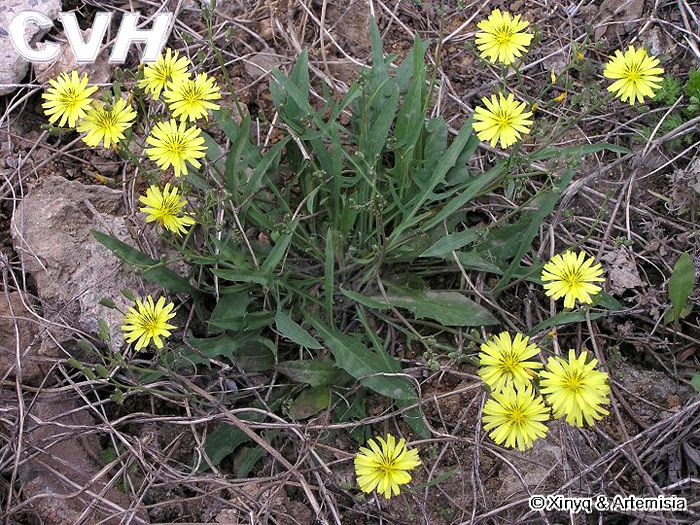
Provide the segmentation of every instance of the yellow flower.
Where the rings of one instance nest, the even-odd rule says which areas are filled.
[[[560,103],[564,101],[567,97],[568,96],[568,92],[564,91],[557,96],[553,98],[554,101]]]
[[[167,48],[165,55],[161,54],[155,63],[147,65],[144,69],[144,78],[137,83],[140,87],[145,88],[146,92],[151,94],[154,99],[158,99],[162,91],[168,82],[179,82],[190,79],[190,75],[187,70],[190,65],[189,59],[185,56],[179,57],[179,52]]]
[[[541,277],[546,295],[556,300],[564,296],[564,308],[573,308],[577,299],[582,304],[592,304],[592,296],[597,295],[603,288],[592,283],[599,282],[604,282],[602,265],[596,262],[593,257],[586,259],[585,252],[579,252],[578,256],[569,250],[564,253],[556,255],[544,265]]]
[[[202,167],[197,159],[205,156],[206,147],[200,129],[194,126],[188,128],[184,121],[177,123],[173,118],[168,121],[156,124],[146,140],[152,147],[146,150],[149,157],[155,161],[162,170],[167,170],[169,166],[173,166],[175,176],[187,175],[188,171],[187,162],[196,168]]]
[[[361,447],[354,461],[358,485],[363,492],[368,493],[376,488],[379,494],[383,494],[386,499],[400,494],[399,486],[410,482],[412,478],[408,471],[412,470],[421,464],[417,449],[407,450],[404,438],[397,443],[393,435],[388,434],[385,439],[378,437],[381,448],[372,438],[367,441],[370,448]]]
[[[631,44],[624,54],[619,50],[615,50],[615,56],[611,57],[604,70],[604,77],[617,80],[607,88],[624,102],[629,101],[629,105],[634,105],[636,100],[643,104],[645,97],[654,98],[656,90],[661,87],[663,68],[657,67],[660,59],[648,55],[644,48],[635,49]]]
[[[499,62],[505,65],[511,64],[526,51],[534,35],[522,32],[530,23],[525,20],[521,20],[519,14],[512,18],[509,12],[496,9],[491,12],[488,18],[478,23],[480,31],[476,33],[476,43],[482,58],[487,58],[493,63]]]
[[[496,444],[511,448],[517,447],[521,451],[532,447],[536,439],[545,437],[549,429],[542,423],[549,419],[549,408],[545,406],[542,396],[535,396],[533,389],[529,385],[521,389],[514,389],[513,385],[508,385],[500,392],[492,394],[492,398],[487,400],[483,410],[483,418],[484,428]]]
[[[490,100],[483,96],[482,101],[486,107],[476,107],[473,127],[477,132],[478,139],[489,142],[493,148],[499,140],[502,148],[507,148],[521,138],[521,133],[527,134],[533,121],[527,118],[532,116],[532,112],[526,110],[526,102],[516,102],[512,93],[505,97],[500,93],[498,99],[492,94]]]
[[[171,186],[169,183],[164,186],[163,192],[154,184],[148,188],[145,196],[140,196],[139,201],[146,205],[139,210],[147,214],[146,221],[148,223],[156,221],[166,229],[179,235],[186,232],[190,225],[195,224],[195,220],[186,213],[182,212],[183,207],[187,204],[186,200],[180,198],[177,187]]]
[[[137,115],[130,105],[123,99],[119,99],[114,103],[110,109],[106,109],[101,102],[96,102],[87,112],[85,116],[79,123],[77,129],[78,132],[87,132],[83,140],[88,146],[95,147],[102,141],[105,148],[109,148],[113,145],[117,144],[126,137],[123,132],[131,127]]]
[[[529,385],[534,374],[532,370],[542,368],[541,363],[526,360],[537,355],[541,350],[534,344],[528,344],[529,338],[520,333],[516,334],[513,340],[508,332],[502,332],[481,345],[480,359],[478,373],[484,382],[495,392],[499,392],[507,385],[511,384],[517,388],[523,388]]]
[[[59,120],[58,125],[62,127],[67,123],[69,127],[74,128],[78,119],[84,117],[93,102],[91,95],[98,90],[97,86],[88,86],[89,79],[86,73],[79,77],[77,71],[73,70],[70,75],[63,73],[57,78],[49,81],[50,87],[41,97],[47,101],[42,104],[45,114],[49,119],[52,124]]]
[[[174,117],[180,117],[186,121],[189,120],[194,121],[202,116],[207,117],[207,113],[209,109],[216,110],[221,107],[217,104],[210,101],[221,98],[220,90],[213,77],[208,77],[206,73],[199,73],[194,80],[189,79],[169,83],[163,97],[167,103]]]
[[[136,305],[129,308],[124,319],[124,323],[121,328],[128,343],[136,342],[135,349],[139,350],[147,346],[152,339],[158,349],[164,348],[162,338],[168,338],[171,334],[170,330],[175,329],[175,326],[168,324],[169,320],[176,315],[172,311],[175,305],[171,302],[166,305],[164,297],[160,297],[156,304],[149,294],[144,301],[137,299]]]
[[[560,357],[553,357],[549,359],[545,370],[540,372],[540,387],[548,403],[552,406],[555,419],[566,415],[566,422],[577,427],[584,427],[584,421],[589,425],[593,425],[605,415],[610,413],[600,405],[606,405],[610,403],[609,396],[610,388],[607,382],[608,374],[594,369],[598,359],[593,359],[586,365],[587,351],[583,350],[577,359],[573,349],[569,351],[569,362]]]

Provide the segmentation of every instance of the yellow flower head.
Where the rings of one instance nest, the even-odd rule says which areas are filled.
[[[145,196],[140,196],[139,201],[146,205],[139,210],[147,214],[146,221],[148,223],[156,221],[166,229],[179,235],[186,232],[188,227],[195,223],[195,220],[182,211],[187,202],[178,195],[178,188],[167,183],[162,191],[155,185],[150,186],[147,190]]]
[[[144,71],[144,78],[137,83],[140,87],[145,88],[146,92],[151,94],[154,99],[159,99],[162,90],[166,87],[168,82],[179,82],[190,79],[190,75],[187,70],[191,64],[189,60],[186,56],[179,57],[179,52],[167,48],[165,55],[161,54],[155,63],[145,66]]]
[[[146,150],[149,157],[155,161],[162,170],[167,170],[171,165],[174,169],[174,173],[177,178],[182,174],[187,175],[188,171],[187,162],[196,168],[202,167],[197,159],[205,156],[206,147],[200,129],[194,126],[190,127],[183,121],[178,124],[173,118],[168,121],[156,124],[146,140],[151,147]]]
[[[607,382],[608,374],[595,369],[598,360],[594,359],[586,363],[587,351],[583,350],[577,359],[573,348],[569,353],[568,362],[560,357],[553,357],[549,359],[545,370],[540,372],[540,387],[548,403],[552,406],[555,418],[566,417],[566,422],[577,427],[584,427],[584,422],[589,425],[593,425],[604,416],[610,413],[601,406],[610,403],[609,396],[610,388]]]
[[[175,326],[168,324],[169,320],[175,316],[173,309],[175,305],[171,302],[166,305],[164,297],[160,297],[156,304],[149,294],[144,301],[137,299],[135,306],[130,307],[126,313],[122,327],[125,339],[129,343],[136,341],[135,349],[139,350],[147,346],[152,339],[158,349],[164,348],[162,338],[168,338],[171,334],[170,330],[175,329]]]
[[[88,86],[89,79],[86,73],[79,77],[77,71],[73,70],[71,74],[63,73],[57,78],[49,81],[50,87],[41,97],[47,101],[42,104],[45,114],[49,119],[52,124],[59,120],[58,125],[62,127],[67,123],[69,127],[74,128],[78,119],[83,118],[93,102],[91,95],[98,90],[97,86]]]
[[[137,115],[130,105],[123,99],[119,99],[108,109],[100,102],[96,102],[87,112],[85,116],[79,123],[77,129],[78,132],[88,132],[82,139],[88,146],[95,147],[102,141],[105,148],[109,148],[114,145],[118,144],[121,140],[125,138],[124,131],[131,127]]]
[[[194,80],[188,79],[169,83],[163,97],[167,103],[174,117],[180,117],[186,121],[189,120],[194,121],[201,117],[207,117],[208,110],[216,110],[221,107],[217,104],[210,101],[221,99],[220,88],[216,83],[214,78],[208,77],[206,73],[199,73]]]
[[[493,63],[511,64],[526,51],[534,35],[530,33],[521,32],[530,24],[525,20],[521,20],[519,14],[511,18],[510,12],[494,9],[487,19],[479,22],[477,26],[480,30],[476,35],[476,43],[482,58],[486,58]]]
[[[541,350],[534,344],[528,344],[529,338],[518,332],[513,340],[508,332],[504,332],[493,337],[481,345],[481,351],[479,355],[480,365],[477,373],[488,386],[495,392],[501,391],[506,385],[511,384],[520,389],[530,385],[534,370],[542,367],[540,362],[526,360],[537,355]]]
[[[507,148],[520,139],[522,134],[527,134],[533,121],[528,118],[532,116],[532,111],[526,111],[527,105],[523,102],[517,102],[512,93],[505,97],[499,93],[498,98],[492,94],[490,99],[483,97],[482,101],[485,107],[477,107],[475,111],[473,128],[477,131],[477,135],[480,140],[489,141],[492,148],[499,141],[503,149]]]
[[[645,97],[654,98],[656,90],[661,87],[663,68],[657,67],[660,59],[648,55],[644,48],[635,49],[631,44],[624,54],[618,49],[606,65],[603,74],[605,78],[617,80],[607,88],[624,102],[629,101],[629,105],[634,105],[636,100],[643,104]]]
[[[541,396],[536,396],[531,386],[527,386],[521,389],[515,389],[510,383],[500,392],[492,394],[492,398],[488,399],[483,410],[483,418],[484,428],[496,444],[511,448],[517,447],[521,451],[532,447],[536,439],[545,437],[549,429],[542,423],[549,419],[550,410],[545,405]]]
[[[599,286],[592,283],[599,282],[604,282],[602,265],[596,262],[593,257],[586,259],[586,254],[580,251],[577,256],[574,252],[566,251],[565,253],[556,255],[544,265],[541,277],[546,294],[556,300],[564,296],[564,308],[573,308],[577,299],[582,304],[592,304],[592,296],[596,295],[603,289]]]
[[[397,444],[393,435],[388,434],[385,439],[378,437],[381,448],[374,439],[369,439],[367,443],[370,448],[361,447],[354,461],[358,485],[363,492],[368,493],[376,488],[379,494],[383,494],[386,499],[400,494],[399,486],[410,482],[412,478],[408,471],[412,470],[421,464],[417,449],[408,450],[405,445],[405,440],[401,438]]]

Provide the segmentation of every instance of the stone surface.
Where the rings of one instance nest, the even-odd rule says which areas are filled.
[[[643,287],[645,283],[641,278],[632,252],[630,249],[623,246],[605,255],[602,259],[606,263],[605,268],[608,274],[608,285],[610,292],[614,295],[620,295],[629,290],[639,287]]]
[[[41,518],[41,522],[50,525],[70,525],[78,523],[102,523],[106,525],[117,525],[121,523],[143,524],[149,523],[146,511],[137,509],[130,510],[132,503],[128,497],[113,487],[106,487],[113,473],[106,471],[100,456],[101,447],[96,433],[86,433],[84,429],[95,427],[86,407],[80,407],[79,403],[70,392],[65,391],[58,394],[41,394],[31,405],[26,422],[22,452],[24,457],[19,470],[19,475],[24,500],[32,500],[31,507]]]
[[[244,67],[247,74],[254,79],[258,79],[265,76],[269,75],[273,69],[280,66],[281,62],[279,58],[271,48],[267,48],[262,52],[255,54],[245,61]]]
[[[78,64],[72,48],[68,43],[64,33],[62,32],[57,37],[61,50],[56,59],[50,62],[33,64],[37,82],[46,83],[51,79],[55,78],[62,73],[68,73],[76,69],[81,74],[85,72],[88,76],[91,84],[102,84],[109,83],[111,79],[112,68],[108,62],[109,53],[109,49],[105,48],[99,53],[95,62],[88,64]],[[91,29],[82,30],[83,40],[86,41],[90,38]],[[40,43],[37,47],[40,48],[44,45]]]
[[[145,288],[140,278],[93,238],[90,231],[94,229],[108,233],[127,243],[134,245],[127,231],[122,193],[102,186],[88,185],[51,175],[31,188],[14,213],[11,226],[14,248],[21,258],[24,269],[32,275],[45,310],[45,317],[62,321],[67,325],[95,335],[98,331],[98,319],[102,318],[108,323],[115,349],[123,343],[121,331],[122,313],[100,305],[99,301],[104,298],[110,298],[123,310],[130,305],[121,292],[128,288],[138,295],[155,292],[155,287]]]
[[[18,374],[17,361],[17,351],[19,350],[20,357],[19,362],[21,379],[23,383],[32,383],[43,378],[46,371],[42,369],[40,356],[41,340],[39,336],[39,330],[38,319],[25,308],[25,303],[29,305],[29,297],[23,296],[18,292],[0,292],[0,379],[14,379]]]
[[[40,12],[52,20],[56,19],[62,8],[61,0],[4,0],[0,5],[0,96],[13,92],[16,88],[11,85],[20,83],[27,73],[30,63],[18,54],[9,36],[9,25],[12,19],[17,12],[32,10]],[[25,31],[26,39],[30,44],[34,44],[49,31],[41,29],[34,24],[29,24]]]
[[[538,439],[534,444],[533,448],[520,452],[508,458],[521,475],[522,479],[507,465],[503,465],[499,475],[500,486],[494,496],[494,501],[511,501],[517,498],[527,496],[528,490],[534,494],[549,494],[547,488],[560,484],[563,467],[562,462],[562,451],[551,435],[545,439]],[[550,432],[557,425],[551,424]]]

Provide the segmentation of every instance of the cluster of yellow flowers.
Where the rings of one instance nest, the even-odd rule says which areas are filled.
[[[168,48],[155,63],[145,66],[138,84],[154,102],[159,102],[162,96],[171,115],[169,119],[155,124],[146,138],[147,147],[145,151],[161,170],[165,171],[172,167],[175,178],[188,174],[188,164],[196,168],[202,167],[199,160],[205,156],[206,148],[201,129],[195,125],[200,118],[207,119],[209,111],[221,108],[214,101],[221,98],[220,87],[205,72],[192,77],[188,69],[191,65],[189,59]],[[43,95],[43,107],[50,123],[68,127],[84,134],[81,139],[90,147],[97,147],[101,142],[104,148],[116,148],[126,137],[125,133],[132,128],[137,116],[130,98],[112,97],[108,104],[92,97],[99,87],[90,85],[87,73],[80,75],[74,70],[49,81],[50,86]],[[122,329],[128,343],[136,342],[135,349],[140,350],[153,341],[158,349],[163,347],[162,338],[167,338],[175,327],[167,323],[173,316],[174,303],[165,304],[163,296],[156,302],[150,295],[143,300],[139,300],[127,311]],[[144,206],[139,209],[146,214],[146,223],[155,222],[166,230],[178,235],[184,234],[195,221],[184,209],[188,202],[180,197],[179,188],[166,183],[162,190],[158,185],[151,185],[139,200]]]
[[[473,127],[479,139],[488,142],[494,148],[499,141],[501,148],[506,149],[518,141],[525,134],[529,133],[532,123],[533,111],[527,111],[527,104],[516,100],[513,93],[500,93],[481,98],[484,106],[479,106],[475,110]],[[607,88],[624,102],[628,101],[633,106],[637,100],[642,104],[645,97],[654,98],[656,90],[661,87],[663,68],[659,67],[659,59],[649,55],[644,48],[636,49],[631,44],[624,54],[618,49],[607,63],[603,73],[605,77],[616,81]],[[494,9],[486,20],[479,22],[475,41],[481,57],[495,64],[509,66],[525,53],[535,35],[523,31],[530,25],[528,21],[521,19],[520,15],[511,16],[510,12]]]
[[[597,359],[588,360],[588,353],[585,349],[577,356],[574,350],[569,350],[568,359],[557,356],[549,358],[545,366],[531,359],[541,353],[540,348],[520,332],[513,337],[507,332],[502,332],[481,345],[479,375],[491,390],[491,398],[487,400],[483,410],[484,428],[497,444],[521,450],[531,448],[536,440],[546,436],[548,428],[544,423],[549,420],[551,410],[555,418],[564,417],[566,422],[577,427],[594,424],[609,413],[603,406],[610,404],[609,395],[608,374],[596,369]],[[357,482],[362,492],[369,493],[375,490],[387,499],[400,493],[400,486],[410,482],[412,478],[409,472],[421,464],[417,450],[407,448],[404,438],[397,443],[393,435],[389,434],[385,438],[369,439],[367,447],[361,447],[354,460]],[[583,252],[575,253],[568,251],[554,256],[544,265],[541,277],[546,294],[556,300],[564,298],[564,308],[572,308],[577,303],[590,304],[602,288],[596,284],[604,281],[602,266]],[[533,384],[534,378],[539,378],[539,394]]]
[[[529,360],[542,352],[537,345],[529,343],[529,338],[518,332],[513,338],[509,332],[503,332],[483,343],[479,356],[479,375],[490,388],[492,396],[485,405],[483,411],[484,428],[496,443],[522,450],[532,447],[534,440],[546,436],[548,429],[543,423],[549,419],[551,405],[554,418],[565,417],[566,422],[574,426],[593,425],[609,412],[602,406],[609,403],[608,374],[595,369],[598,360],[587,361],[588,353],[585,349],[577,357],[574,350],[569,350],[568,361],[558,356],[549,358],[543,371],[541,363]],[[564,297],[564,308],[572,308],[576,302],[589,305],[602,288],[594,283],[604,281],[602,266],[592,258],[587,258],[584,252],[575,253],[568,251],[554,257],[544,265],[541,277],[546,294],[556,300]],[[539,377],[540,395],[536,393],[532,380]]]

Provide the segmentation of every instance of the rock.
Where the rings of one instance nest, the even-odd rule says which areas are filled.
[[[101,472],[105,466],[100,458],[101,448],[96,434],[85,432],[85,428],[94,428],[94,422],[88,413],[88,407],[80,407],[76,399],[71,398],[71,393],[65,391],[58,394],[42,394],[28,407],[20,467],[18,472],[24,501],[31,500],[31,509],[39,515],[41,522],[50,525],[71,525],[77,523],[102,523],[106,525],[116,525],[126,522],[136,524],[150,523],[144,509],[133,508],[130,498],[113,487],[106,487],[112,476],[108,470]],[[9,415],[12,411],[3,411]],[[4,399],[0,404],[6,404]]]
[[[259,79],[264,76],[269,75],[272,70],[280,65],[281,63],[279,58],[272,49],[268,48],[261,52],[255,54],[245,61],[244,67],[247,74],[254,79]]]
[[[527,488],[534,494],[546,494],[552,492],[546,489],[559,485],[563,469],[562,460],[562,450],[551,433],[556,431],[557,422],[550,425],[550,435],[543,439],[538,439],[531,449],[509,456],[508,458],[522,476],[523,480],[506,464],[502,465],[498,477],[500,486],[494,495],[494,501],[499,502],[512,500],[527,495]],[[527,485],[523,487],[523,481]]]
[[[61,50],[56,59],[50,62],[34,64],[34,69],[36,76],[38,82],[46,83],[51,79],[58,77],[62,73],[68,73],[77,69],[79,74],[87,73],[91,84],[102,84],[109,83],[111,79],[112,68],[108,62],[109,53],[107,47],[99,53],[95,62],[90,64],[78,64],[72,48],[68,43],[63,31],[57,38],[60,43]],[[91,29],[82,30],[83,40],[87,41],[91,32]],[[45,45],[41,42],[36,48],[40,48]]]
[[[55,176],[49,176],[32,188],[20,203],[12,218],[11,230],[14,248],[22,260],[23,268],[33,276],[47,316],[62,319],[69,325],[93,334],[98,333],[98,319],[102,318],[107,322],[116,349],[123,343],[121,331],[122,313],[98,304],[102,298],[111,298],[122,311],[130,305],[120,291],[128,289],[141,296],[156,292],[154,286],[146,290],[140,278],[92,236],[91,230],[96,229],[110,234],[133,245],[127,231],[122,193],[102,186],[88,185]]]
[[[215,518],[215,523],[231,525],[242,525],[249,522],[251,511],[255,511],[259,519],[255,522],[261,525],[271,523],[295,523],[299,525],[312,525],[314,521],[313,512],[303,503],[299,501],[292,501],[282,487],[276,486],[269,486],[263,487],[257,482],[251,482],[240,486],[239,491],[231,497],[232,508],[221,510]]]
[[[17,12],[32,10],[40,12],[52,20],[56,19],[61,11],[62,7],[60,0],[5,0],[0,7],[0,96],[13,92],[16,88],[11,85],[22,81],[28,70],[29,62],[17,53],[9,35],[9,25],[12,19]],[[34,24],[29,24],[25,30],[25,36],[30,45],[35,43],[46,34],[49,30],[41,29]]]
[[[608,273],[608,283],[610,292],[614,295],[620,295],[629,290],[639,287],[643,287],[645,284],[641,278],[635,261],[630,249],[623,246],[605,255],[602,259],[606,264],[606,269]]]
[[[24,303],[28,304],[29,298],[18,292],[0,292],[0,378],[14,379],[17,375],[17,349],[20,354],[20,378],[23,383],[30,384],[41,380],[44,376],[48,367],[42,367],[39,355],[41,351],[41,342],[37,320],[27,309]]]
[[[599,40],[605,35],[612,42],[637,28],[644,13],[644,0],[604,0],[600,5],[596,19],[597,23],[595,27],[594,34],[595,41]]]

